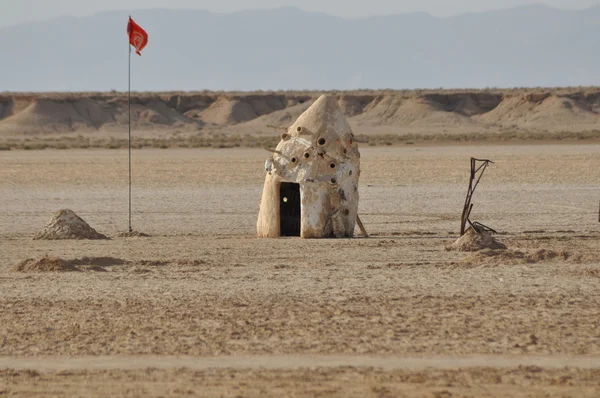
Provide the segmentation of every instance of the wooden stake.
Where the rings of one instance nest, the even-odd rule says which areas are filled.
[[[359,227],[361,231],[361,232],[365,238],[369,238],[369,236],[360,218],[357,213],[357,215],[356,220]]]
[[[353,137],[353,139],[355,142],[362,143],[369,143],[369,138],[367,137]]]
[[[282,156],[283,155],[282,152],[277,150],[268,148],[264,148],[266,151],[278,154]]]

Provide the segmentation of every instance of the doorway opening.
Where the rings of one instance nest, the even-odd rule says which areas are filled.
[[[301,220],[301,209],[300,186],[298,183],[281,183],[280,190],[280,236],[300,236]]]

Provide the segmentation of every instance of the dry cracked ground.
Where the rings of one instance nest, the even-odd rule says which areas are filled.
[[[151,237],[119,238],[127,228],[127,152],[118,150],[12,151],[0,153],[0,396],[222,396],[226,397],[301,396],[363,397],[600,396],[600,226],[598,222],[600,144],[545,144],[532,145],[362,147],[360,216],[372,237],[339,240],[255,239],[254,232],[267,152],[253,149],[143,150],[133,152],[133,227]],[[462,253],[444,250],[458,237],[459,221],[468,182],[470,156],[493,159],[474,197],[473,219],[493,227],[509,250]],[[32,240],[56,210],[70,208],[111,240],[57,241]],[[75,265],[70,272],[15,272],[15,265],[28,258],[37,259],[49,255]]]

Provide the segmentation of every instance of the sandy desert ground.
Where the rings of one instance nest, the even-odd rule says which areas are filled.
[[[261,397],[267,396],[408,397],[555,396],[600,397],[600,225],[598,218],[600,167],[600,144],[549,144],[361,147],[362,161],[360,214],[372,237],[340,240],[255,239],[254,232],[267,152],[256,149],[146,149],[133,152],[133,227],[152,236],[147,238],[121,238],[117,235],[127,229],[127,152],[123,150],[0,151],[0,396],[188,396]],[[475,195],[473,219],[495,228],[508,251],[459,254],[444,249],[458,237],[459,219],[466,190],[470,156],[494,160]],[[98,241],[41,241],[32,239],[58,209],[69,208],[111,239]],[[78,264],[79,272],[15,273],[18,261],[52,255]]]

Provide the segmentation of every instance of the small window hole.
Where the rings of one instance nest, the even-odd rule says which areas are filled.
[[[291,160],[292,163],[296,163],[297,162],[297,158],[296,157],[292,157]]]
[[[337,182],[336,178],[332,178],[331,181],[331,183],[336,184]]]
[[[305,153],[304,154],[304,158],[308,159],[310,156],[311,155],[307,152]]]
[[[351,169],[349,172],[349,176],[352,176],[353,172]]]
[[[336,166],[336,164],[335,163],[331,163],[330,166],[330,168],[334,169]]]
[[[326,140],[325,138],[321,138],[318,140],[318,144],[321,146],[325,145],[326,144]]]

